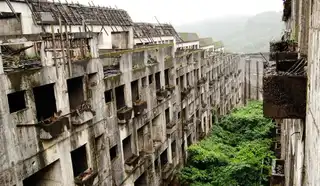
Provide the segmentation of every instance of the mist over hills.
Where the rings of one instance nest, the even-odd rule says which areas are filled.
[[[252,16],[231,16],[213,19],[209,19],[192,23],[190,23],[178,26],[175,26],[178,32],[197,32],[200,37],[213,37],[214,40],[222,40],[225,46],[226,50],[234,52],[242,52],[246,53],[251,52],[267,52],[269,49],[269,41],[273,39],[280,39],[284,26],[282,20],[282,12],[268,11],[270,12],[265,12]]]

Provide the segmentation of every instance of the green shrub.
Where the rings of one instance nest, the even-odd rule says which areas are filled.
[[[238,109],[234,109],[231,114],[221,119],[218,123],[214,125],[210,136],[198,143],[193,145],[188,148],[188,165],[182,169],[180,173],[180,179],[182,183],[192,186],[256,186],[267,185],[268,181],[268,177],[271,169],[271,160],[273,157],[273,153],[270,149],[272,139],[270,139],[270,132],[274,125],[271,120],[263,117],[262,106],[262,102],[251,102],[246,106]]]

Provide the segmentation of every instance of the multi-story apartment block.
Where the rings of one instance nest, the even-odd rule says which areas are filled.
[[[228,112],[236,105],[240,103],[242,92],[240,73],[238,69],[239,56],[231,53],[215,52],[212,40],[197,38],[191,42],[182,38],[170,24],[134,23],[126,11],[112,8],[71,4],[65,4],[42,1],[29,1],[0,1],[0,85],[0,185],[8,186],[27,186],[44,185],[48,186],[97,185],[101,186],[122,185],[175,185],[175,173],[186,163],[187,147],[205,137],[209,132],[214,122],[215,118]]]

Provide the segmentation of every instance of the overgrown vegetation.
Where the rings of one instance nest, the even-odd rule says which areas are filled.
[[[273,157],[273,153],[270,149],[271,143],[271,130],[274,126],[271,120],[263,117],[262,106],[262,102],[250,102],[247,106],[239,109],[235,109],[231,114],[221,119],[218,123],[213,126],[212,133],[208,138],[192,146],[188,150],[188,165],[182,169],[180,176],[181,182],[186,185],[195,186],[256,186],[267,185],[268,181],[268,176],[271,170],[271,161]]]

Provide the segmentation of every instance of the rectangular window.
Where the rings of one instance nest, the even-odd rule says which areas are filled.
[[[76,149],[71,152],[72,165],[73,169],[74,177],[76,177],[88,169],[87,158],[86,149],[86,145],[84,145]]]
[[[139,99],[139,93],[138,80],[131,82],[131,87],[132,101],[135,101]]]
[[[83,82],[83,76],[79,77],[73,78],[72,79],[68,79],[67,82],[68,93],[69,99],[70,109],[75,109],[79,106],[84,102]]]
[[[124,156],[124,160],[126,160],[132,156],[131,141],[131,135],[129,136],[122,141],[123,149]]]
[[[25,91],[19,91],[17,92],[11,93],[7,95],[9,106],[10,113],[16,112],[20,110],[22,110],[26,108],[25,93]]]
[[[171,144],[172,157],[175,157],[176,155],[176,141],[173,141]]]
[[[117,148],[118,148],[116,144],[115,146],[114,146],[109,150],[111,162],[112,161],[117,157]]]
[[[156,84],[156,88],[157,90],[161,89],[160,75],[160,72],[158,72],[155,74]]]
[[[149,84],[152,84],[153,82],[153,74],[152,74],[148,76],[149,82]]]
[[[112,97],[112,90],[109,90],[104,92],[105,102],[106,103],[112,102],[113,98]]]
[[[121,86],[120,86],[115,89],[116,95],[116,100],[117,110],[118,110],[126,106],[125,104],[124,91],[124,85],[123,85]]]
[[[54,114],[57,110],[56,109],[56,102],[54,92],[54,84],[49,84],[47,85],[41,86],[33,88],[33,90],[35,102],[37,113],[37,117],[38,121],[41,121],[46,119],[54,115]]]

